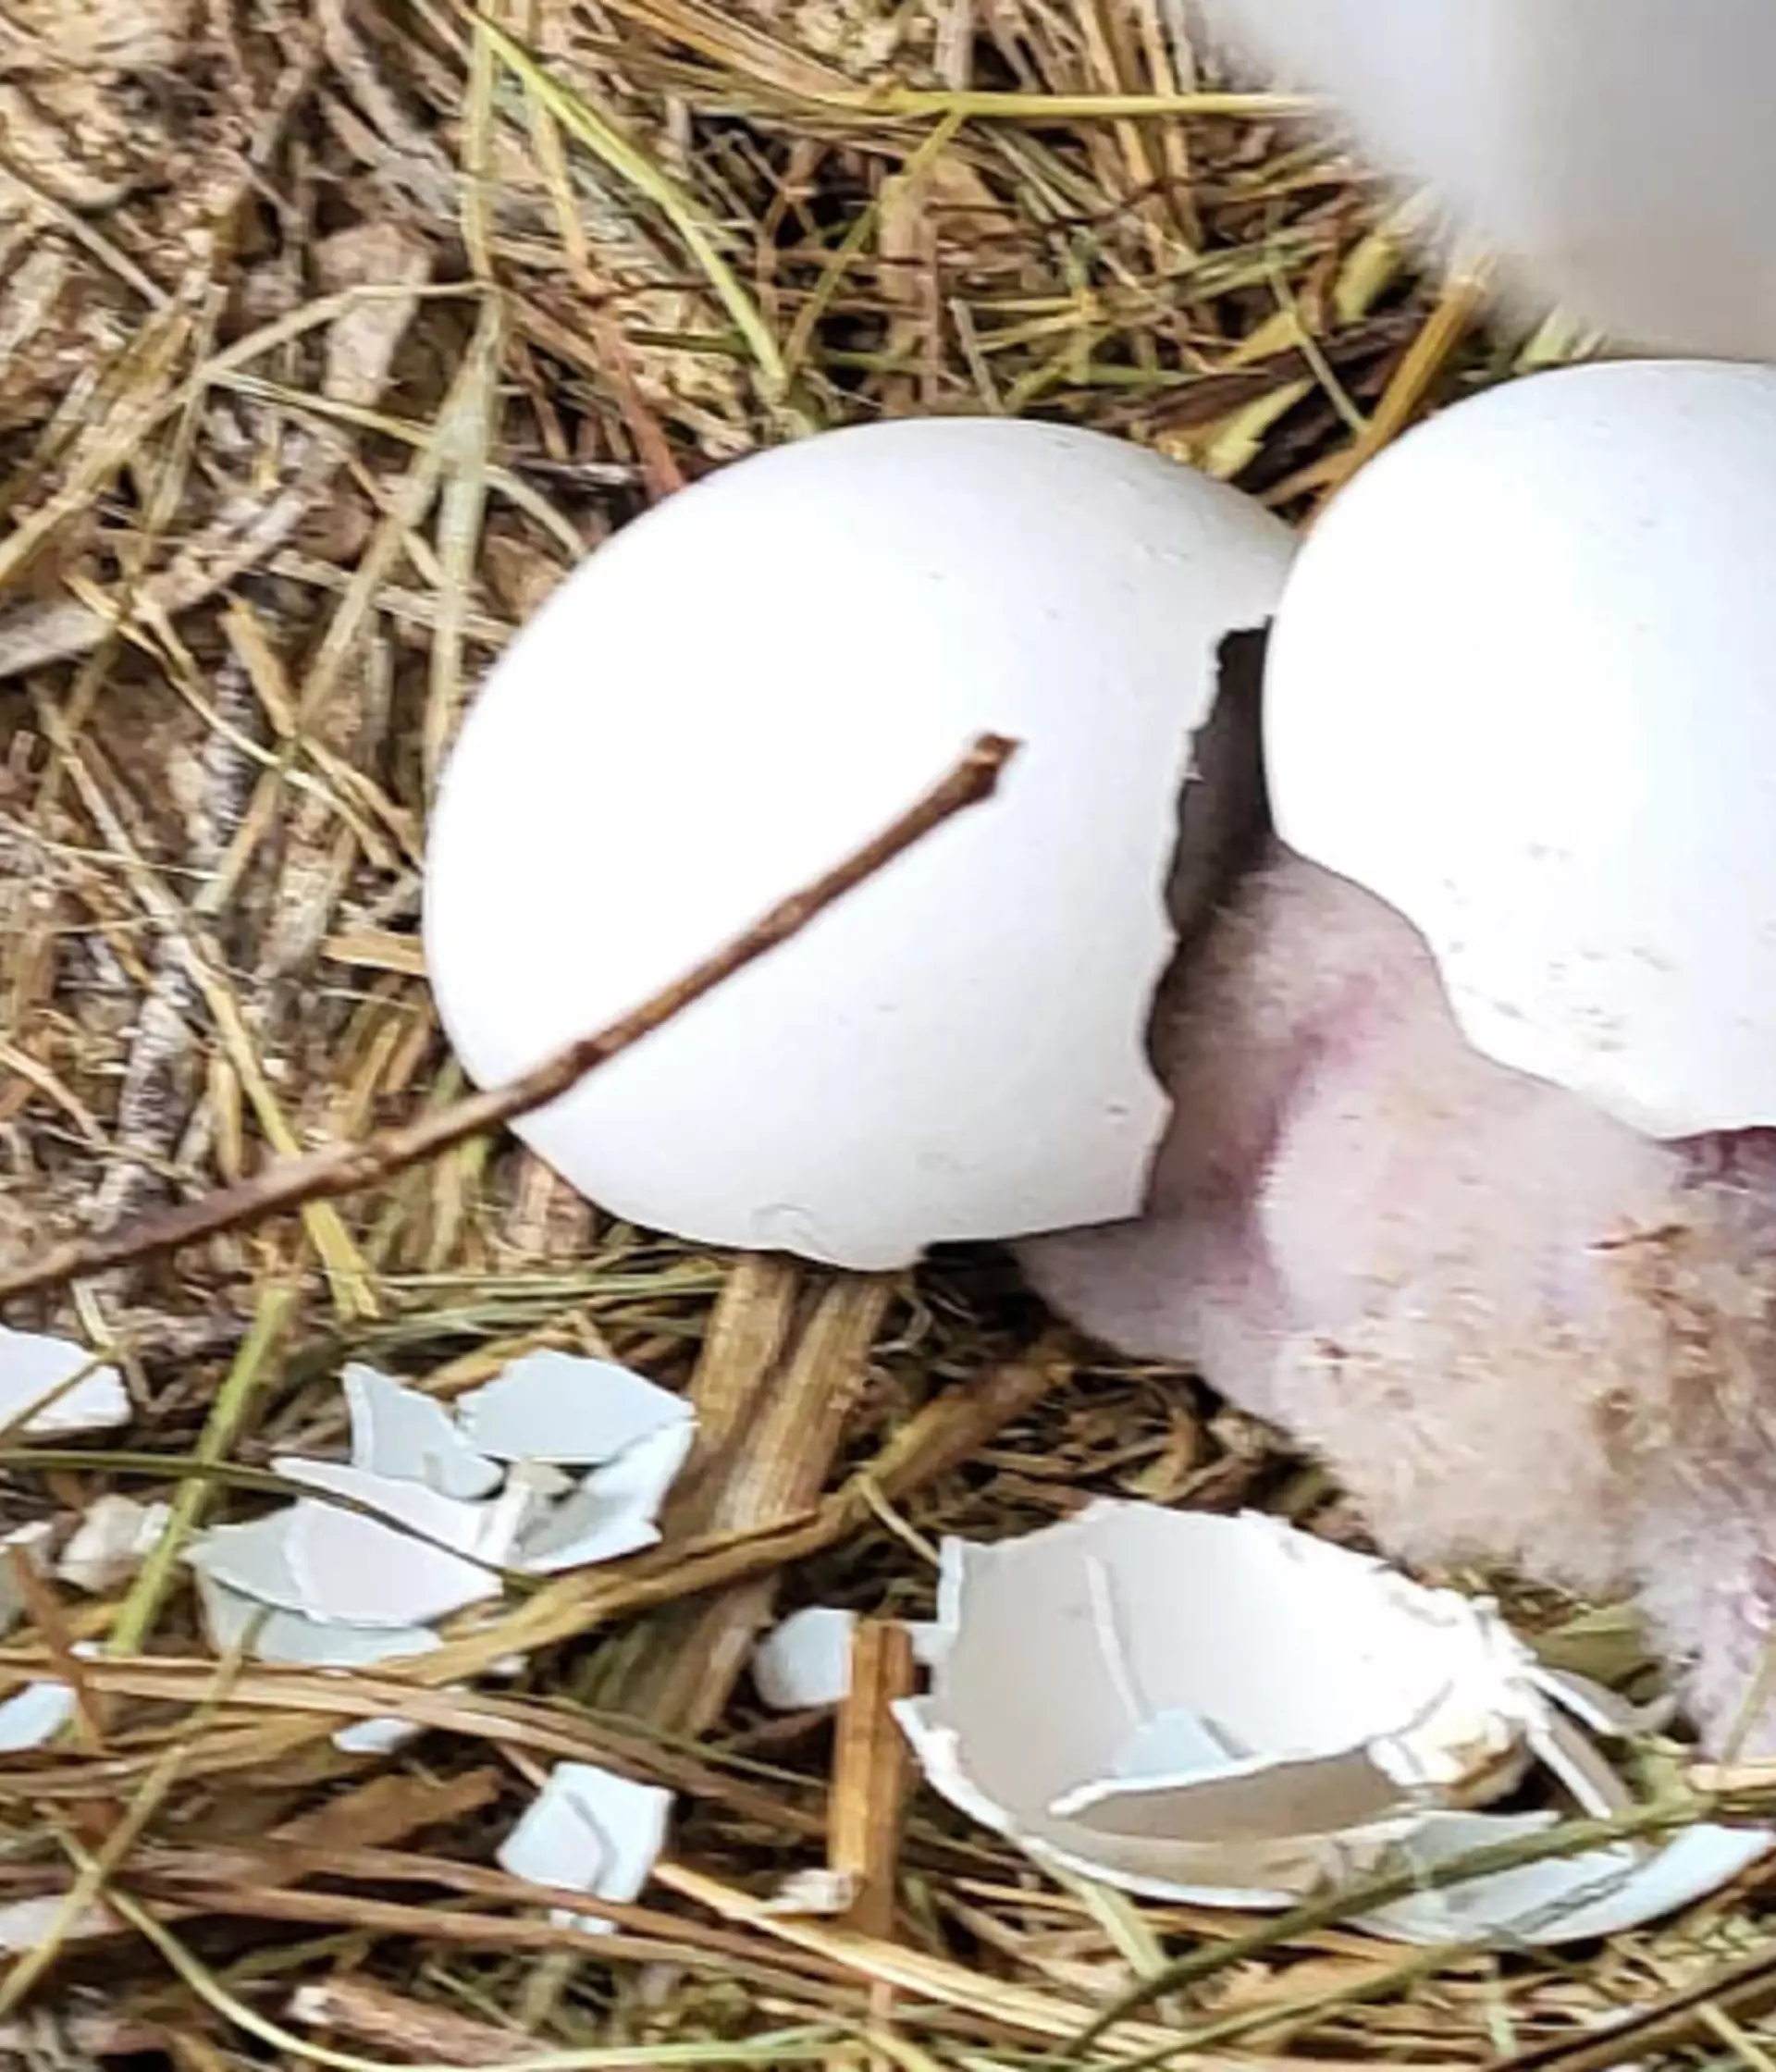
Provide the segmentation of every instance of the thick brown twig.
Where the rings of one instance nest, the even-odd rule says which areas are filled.
[[[463,1099],[412,1123],[297,1158],[277,1160],[246,1182],[132,1221],[113,1231],[56,1244],[0,1278],[0,1301],[87,1276],[252,1225],[313,1202],[368,1189],[558,1099],[600,1066],[647,1037],[747,966],[800,931],[817,916],[956,814],[990,797],[1017,744],[1000,735],[981,734],[946,777],[891,825],[829,872],[767,912],[747,930],[633,1013],[577,1042],[512,1082]]]
[[[894,1704],[914,1695],[916,1677],[909,1633],[901,1622],[873,1619],[859,1622],[851,1649],[851,1686],[836,1715],[828,1840],[829,1868],[854,1883],[854,1895],[844,1918],[844,1926],[879,1941],[894,1940],[902,1818],[909,1783],[909,1748],[894,1717]],[[885,1995],[874,2011],[884,2019],[889,2010]]]

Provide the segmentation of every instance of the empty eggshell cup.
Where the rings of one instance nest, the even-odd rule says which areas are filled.
[[[995,796],[939,830],[789,941],[517,1128],[536,1152],[598,1205],[643,1225],[717,1245],[783,1250],[855,1268],[895,1268],[938,1240],[1002,1238],[1136,1214],[1168,1106],[1146,1056],[1152,996],[1177,946],[1167,899],[1193,743],[1215,704],[1225,642],[1270,618],[1295,544],[1288,528],[1240,492],[1119,439],[1033,422],[930,418],[826,433],[730,464],[626,527],[564,582],[500,661],[469,713],[441,785],[427,851],[424,941],[441,1019],[471,1076],[503,1081],[637,1005],[902,814],[986,730],[1022,744]]]
[[[1556,1823],[1554,1811],[1480,1812],[1541,1765],[1589,1815],[1621,1813],[1631,1797],[1599,1745],[1561,1712],[1571,1696],[1484,1602],[1420,1585],[1386,1565],[1255,1513],[1233,1518],[1103,1501],[1065,1523],[994,1545],[945,1543],[931,1692],[897,1708],[931,1785],[960,1809],[1058,1868],[1147,1896],[1239,1908],[1285,1908],[1318,1893],[1407,1867],[1423,1873],[1484,1845],[1536,1835]],[[1412,1893],[1359,1917],[1375,1932],[1413,1942],[1492,1935],[1556,1942],[1632,1927],[1712,1891],[1768,1851],[1768,1832],[1697,1824],[1665,1844],[1618,1843]]]

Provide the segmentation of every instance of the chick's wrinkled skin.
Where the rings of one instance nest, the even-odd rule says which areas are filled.
[[[1501,1559],[1588,1595],[1635,1592],[1659,1646],[1688,1667],[1691,1710],[1717,1747],[1733,1737],[1776,1626],[1776,1132],[1752,1131],[1671,1143],[1651,1141],[1565,1092],[1479,1056],[1457,1030],[1427,948],[1408,921],[1359,888],[1275,846],[1168,980],[1154,1020],[1154,1058],[1176,1105],[1154,1170],[1152,1210],[1138,1222],[1026,1241],[1018,1249],[1030,1276],[1059,1310],[1124,1350],[1189,1362],[1240,1407],[1277,1422],[1326,1456],[1388,1548],[1406,1560]],[[1776,1703],[1763,1705],[1743,1746],[1776,1750]]]

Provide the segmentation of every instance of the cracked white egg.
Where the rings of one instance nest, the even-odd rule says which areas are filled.
[[[1193,741],[1215,704],[1226,640],[1269,619],[1294,545],[1287,527],[1239,492],[1121,439],[1039,423],[957,418],[900,421],[827,433],[729,464],[624,528],[560,586],[500,661],[469,712],[439,791],[426,857],[425,944],[441,1018],[468,1072],[484,1085],[508,1079],[640,1004],[889,825],[988,731],[1022,744],[993,798],[944,826],[770,954],[517,1130],[578,1190],[615,1215],[705,1242],[789,1251],[857,1268],[896,1267],[939,1240],[1001,1237],[1111,1220],[1137,1212],[1167,1105],[1145,1055],[1150,1000],[1175,946],[1166,904]]]
[[[1316,524],[1291,572],[1266,653],[1264,721],[1267,778],[1278,832],[1292,849],[1381,896],[1418,928],[1436,956],[1454,1014],[1472,1044],[1503,1064],[1562,1086],[1648,1136],[1671,1138],[1776,1123],[1776,699],[1770,696],[1776,598],[1765,577],[1766,545],[1776,530],[1776,370],[1744,365],[1653,361],[1588,365],[1539,375],[1460,402],[1410,432],[1361,472]]]

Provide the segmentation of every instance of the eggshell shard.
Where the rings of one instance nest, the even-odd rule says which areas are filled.
[[[419,1737],[424,1731],[423,1725],[393,1716],[379,1716],[363,1720],[336,1730],[330,1737],[334,1746],[345,1754],[376,1757],[391,1755]]]
[[[458,1405],[462,1426],[475,1446],[498,1460],[574,1465],[609,1462],[639,1442],[694,1420],[688,1401],[618,1363],[547,1349],[520,1356],[487,1383],[465,1395]]]
[[[304,1498],[290,1511],[284,1553],[298,1593],[293,1609],[324,1622],[364,1627],[421,1626],[503,1592],[496,1567],[509,1555],[517,1520],[500,1499],[477,1504],[444,1497],[418,1483],[379,1476],[339,1463],[278,1457],[273,1465],[285,1477],[370,1507],[396,1523],[388,1524],[337,1503]]]
[[[109,1493],[93,1500],[56,1562],[56,1579],[94,1596],[118,1587],[135,1574],[164,1533],[172,1514],[166,1503],[142,1504],[122,1494]]]
[[[186,1547],[182,1557],[203,1580],[206,1578],[221,1590],[260,1605],[301,1614],[304,1612],[303,1591],[290,1562],[290,1539],[298,1507],[291,1505],[251,1521],[212,1526]]]
[[[0,1703],[0,1753],[17,1753],[40,1748],[54,1739],[73,1718],[77,1708],[74,1693],[68,1685],[58,1682],[44,1681],[31,1684]]]
[[[352,1466],[378,1474],[420,1482],[448,1498],[473,1498],[485,1496],[500,1485],[502,1471],[496,1462],[475,1451],[447,1406],[360,1363],[347,1364],[341,1377],[352,1427]]]
[[[94,1365],[92,1354],[79,1345],[51,1335],[17,1331],[0,1326],[0,1425],[16,1426],[31,1437],[85,1433],[127,1425],[133,1415],[128,1394],[117,1370],[111,1365]]]
[[[1211,707],[1222,639],[1269,617],[1293,546],[1286,527],[1235,491],[1114,438],[1036,423],[952,419],[900,421],[820,436],[733,464],[627,527],[564,584],[508,650],[470,713],[441,787],[427,854],[425,944],[441,1017],[470,1073],[502,1081],[648,998],[902,814],[984,729],[1024,743],[994,800],[955,820],[777,950],[518,1128],[574,1186],[623,1216],[714,1244],[784,1249],[860,1269],[903,1265],[937,1240],[996,1237],[1134,1213],[1166,1107],[1144,1055],[1147,1007],[1172,945],[1163,899],[1191,735]]]
[[[243,1646],[252,1659],[273,1664],[345,1670],[364,1668],[435,1651],[443,1643],[436,1633],[426,1627],[369,1628],[343,1625],[273,1608],[216,1580],[214,1574],[199,1569],[195,1579],[206,1633],[216,1652],[226,1656]]]
[[[51,1520],[34,1520],[0,1535],[0,1637],[6,1635],[25,1614],[27,1609],[24,1595],[14,1567],[13,1548],[40,1574],[49,1572],[52,1542],[56,1529]]]
[[[437,1651],[444,1643],[437,1633],[423,1627],[359,1628],[272,1608],[220,1583],[200,1568],[195,1577],[206,1631],[217,1654],[227,1656],[242,1647],[252,1659],[269,1663],[342,1671],[368,1669]],[[393,1753],[424,1732],[424,1724],[388,1715],[354,1720],[334,1731],[330,1740],[343,1753],[376,1757]]]
[[[462,1422],[444,1406],[362,1365],[342,1375],[353,1431],[352,1462],[278,1456],[273,1465],[286,1479],[346,1501],[303,1498],[247,1523],[218,1525],[195,1538],[183,1556],[195,1572],[213,1645],[223,1653],[246,1641],[258,1659],[322,1667],[362,1667],[439,1646],[429,1622],[503,1597],[502,1567],[549,1574],[612,1560],[659,1541],[658,1513],[696,1442],[696,1416],[687,1400],[614,1363],[546,1351],[516,1361],[464,1401]],[[338,1732],[336,1744],[351,1752],[387,1753],[400,1722],[368,1720]],[[578,1481],[541,1457],[601,1463]],[[472,1445],[464,1423],[486,1439],[493,1459]],[[491,1672],[517,1673],[519,1655]],[[19,1610],[0,1596],[0,1619]]]
[[[1106,1502],[1063,1524],[990,1548],[946,1543],[940,1613],[951,1638],[937,1662],[931,1696],[896,1708],[933,1786],[962,1809],[1049,1863],[1146,1895],[1235,1907],[1276,1907],[1407,1860],[1425,1866],[1550,1825],[1552,1815],[1496,1816],[1462,1810],[1459,1802],[1507,1791],[1533,1757],[1554,1766],[1590,1813],[1628,1804],[1628,1792],[1597,1750],[1552,1711],[1536,1661],[1486,1605],[1417,1585],[1382,1565],[1256,1515],[1234,1519]],[[1374,1931],[1412,1942],[1499,1932],[1550,1942],[1633,1925],[1696,1899],[1766,1851],[1770,1835],[1699,1827],[1651,1854],[1624,1845],[1453,1885],[1362,1918]]]
[[[518,1541],[517,1564],[532,1573],[555,1573],[610,1560],[659,1543],[658,1516],[695,1443],[696,1425],[687,1416],[635,1440],[619,1456],[587,1474],[575,1488],[553,1504]]]
[[[497,1854],[500,1867],[515,1877],[576,1891],[613,1904],[627,1904],[638,1897],[663,1847],[673,1797],[670,1792],[626,1780],[593,1765],[567,1761],[554,1766],[544,1787]],[[610,1932],[611,1923],[568,1909],[553,1909],[551,1920],[595,1933]]]
[[[1264,713],[1267,767],[1277,832],[1294,849],[1386,898],[1428,939],[1464,1034],[1496,1060],[1563,1086],[1647,1134],[1666,1138],[1776,1123],[1776,595],[1763,578],[1768,540],[1776,536],[1776,371],[1721,364],[1650,362],[1568,368],[1489,390],[1421,425],[1362,472],[1316,524],[1294,568],[1269,642]]]
[[[1488,1935],[1537,1943],[1567,1942],[1623,1932],[1694,1904],[1732,1881],[1770,1852],[1769,1832],[1699,1824],[1651,1852],[1623,1844],[1533,1862],[1507,1871],[1413,1894],[1364,1916],[1364,1925],[1400,1941],[1424,1943],[1466,1941]],[[1401,1846],[1406,1858],[1426,1870],[1480,1846],[1553,1824],[1548,1818],[1449,1814],[1427,1819]]]

